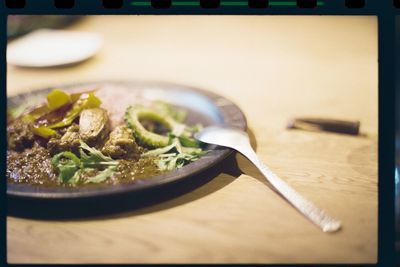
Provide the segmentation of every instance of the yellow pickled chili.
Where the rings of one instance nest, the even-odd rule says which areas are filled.
[[[67,104],[69,104],[71,103],[71,99],[70,95],[60,90],[56,89],[54,90],[52,90],[47,96],[47,105],[49,109],[50,110],[54,110],[59,108]]]
[[[56,131],[47,127],[43,126],[33,126],[32,129],[31,129],[34,134],[42,137],[47,139],[48,138],[49,138],[57,133]]]
[[[93,93],[89,93],[86,98],[86,94],[82,95],[80,99],[75,102],[70,111],[66,114],[65,118],[61,121],[47,126],[49,128],[59,128],[64,127],[69,125],[78,117],[82,110],[86,109],[95,108],[99,107],[102,103],[100,99],[96,97]]]
[[[97,87],[96,89],[94,89],[78,93],[74,93],[70,94],[71,102],[73,103],[80,99],[83,94],[95,93],[93,92],[97,91]]]
[[[46,103],[45,105],[40,105],[42,106],[37,107],[28,113],[22,116],[22,120],[26,121],[27,122],[34,122],[35,120],[48,113],[51,111],[48,107]]]

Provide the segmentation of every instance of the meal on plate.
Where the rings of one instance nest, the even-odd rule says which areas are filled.
[[[43,100],[42,104],[31,106],[22,105],[8,110],[7,123],[7,167],[6,174],[8,183],[21,183],[38,185],[75,186],[100,183],[111,184],[128,182],[149,177],[168,171],[176,169],[196,160],[207,152],[201,148],[200,144],[192,135],[201,129],[201,124],[189,126],[184,123],[187,114],[185,110],[170,105],[160,101],[154,101],[147,105],[135,104],[128,106],[124,112],[123,118],[116,124],[109,112],[100,99],[96,94],[96,90],[74,93],[69,93],[56,89],[47,94],[47,101]]]

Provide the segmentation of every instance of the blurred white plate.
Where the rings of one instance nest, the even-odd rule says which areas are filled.
[[[31,33],[9,43],[7,47],[7,63],[18,66],[29,67],[48,67],[64,65],[81,62],[95,55],[102,45],[102,39],[100,35],[95,33],[58,30],[47,30],[42,29]]]

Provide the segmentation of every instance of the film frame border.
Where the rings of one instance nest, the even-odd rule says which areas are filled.
[[[289,0],[285,1],[269,0],[256,0],[240,1],[236,0],[232,1],[214,0],[183,1],[161,0],[149,0],[145,1],[125,0],[101,0],[103,8],[112,9],[118,9],[122,8],[127,4],[132,6],[139,5],[150,5],[154,8],[169,8],[172,6],[195,6],[199,5],[204,8],[217,8],[221,6],[245,6],[247,5],[251,8],[266,8],[270,6],[296,6],[300,8],[314,8],[318,6],[325,5],[325,0]],[[32,0],[5,0],[5,7],[12,9],[18,9],[25,8],[27,2]],[[53,0],[53,3],[56,8],[65,9],[74,8],[76,0]],[[364,8],[366,4],[366,0],[344,0],[344,5],[348,8]],[[400,9],[400,0],[393,0],[393,6]],[[142,4],[144,3],[151,3],[149,4]]]
[[[49,8],[54,7],[58,9],[73,9],[90,8],[116,10],[122,11],[124,9],[131,7],[151,7],[157,9],[165,9],[183,7],[200,7],[206,9],[216,9],[226,7],[245,7],[257,9],[262,9],[288,7],[296,7],[302,9],[312,9],[319,8],[323,6],[327,6],[334,9],[341,8],[354,9],[375,8],[378,4],[369,0],[282,0],[100,0],[88,1],[83,5],[84,0],[49,0],[45,1],[23,0],[4,0],[4,8],[15,11],[34,7]],[[400,7],[400,0],[393,0],[392,7]]]
[[[400,255],[395,253],[394,222],[394,207],[395,199],[394,194],[395,140],[394,136],[395,120],[395,71],[396,63],[393,56],[395,52],[395,17],[400,15],[400,0],[396,0],[384,2],[378,1],[367,1],[363,8],[350,8],[343,4],[343,1],[335,1],[325,0],[324,5],[313,8],[297,8],[297,6],[282,6],[271,8],[251,8],[247,6],[221,6],[214,9],[204,9],[199,7],[187,6],[167,8],[155,8],[151,6],[138,6],[134,8],[125,5],[120,8],[104,8],[100,0],[96,1],[74,0],[74,6],[69,8],[62,8],[49,4],[50,0],[46,2],[38,1],[33,4],[34,0],[9,0],[13,1],[21,1],[25,3],[24,8],[8,8],[3,1],[0,5],[0,26],[3,32],[6,32],[7,15],[35,14],[40,15],[50,14],[59,15],[67,15],[71,14],[80,15],[131,15],[139,14],[148,15],[275,15],[353,15],[357,16],[370,15],[378,16],[378,84],[379,120],[378,163],[379,167],[378,172],[378,256],[377,266],[390,266],[400,263]],[[7,43],[6,35],[4,34],[0,37],[2,49],[2,61],[0,65],[1,71],[5,74],[7,69],[5,52]],[[3,180],[3,194],[0,198],[5,205],[0,211],[5,219],[7,215],[6,196],[6,181]],[[3,87],[1,100],[3,105],[3,118],[6,118],[6,79],[3,79],[2,85]],[[1,250],[5,255],[0,259],[0,263],[7,264],[5,250]],[[4,152],[1,166],[4,174],[6,158]],[[1,219],[2,228],[6,236],[6,221]],[[0,246],[6,248],[6,238],[0,240]],[[2,139],[0,145],[6,148],[6,140]],[[390,179],[383,179],[383,177],[390,177]]]

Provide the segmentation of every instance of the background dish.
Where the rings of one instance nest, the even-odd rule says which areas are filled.
[[[9,43],[7,47],[7,63],[17,66],[26,67],[51,67],[68,65],[84,61],[92,57],[100,50],[103,41],[99,34],[88,32],[82,32],[59,30],[42,29],[28,34],[20,38]]]

